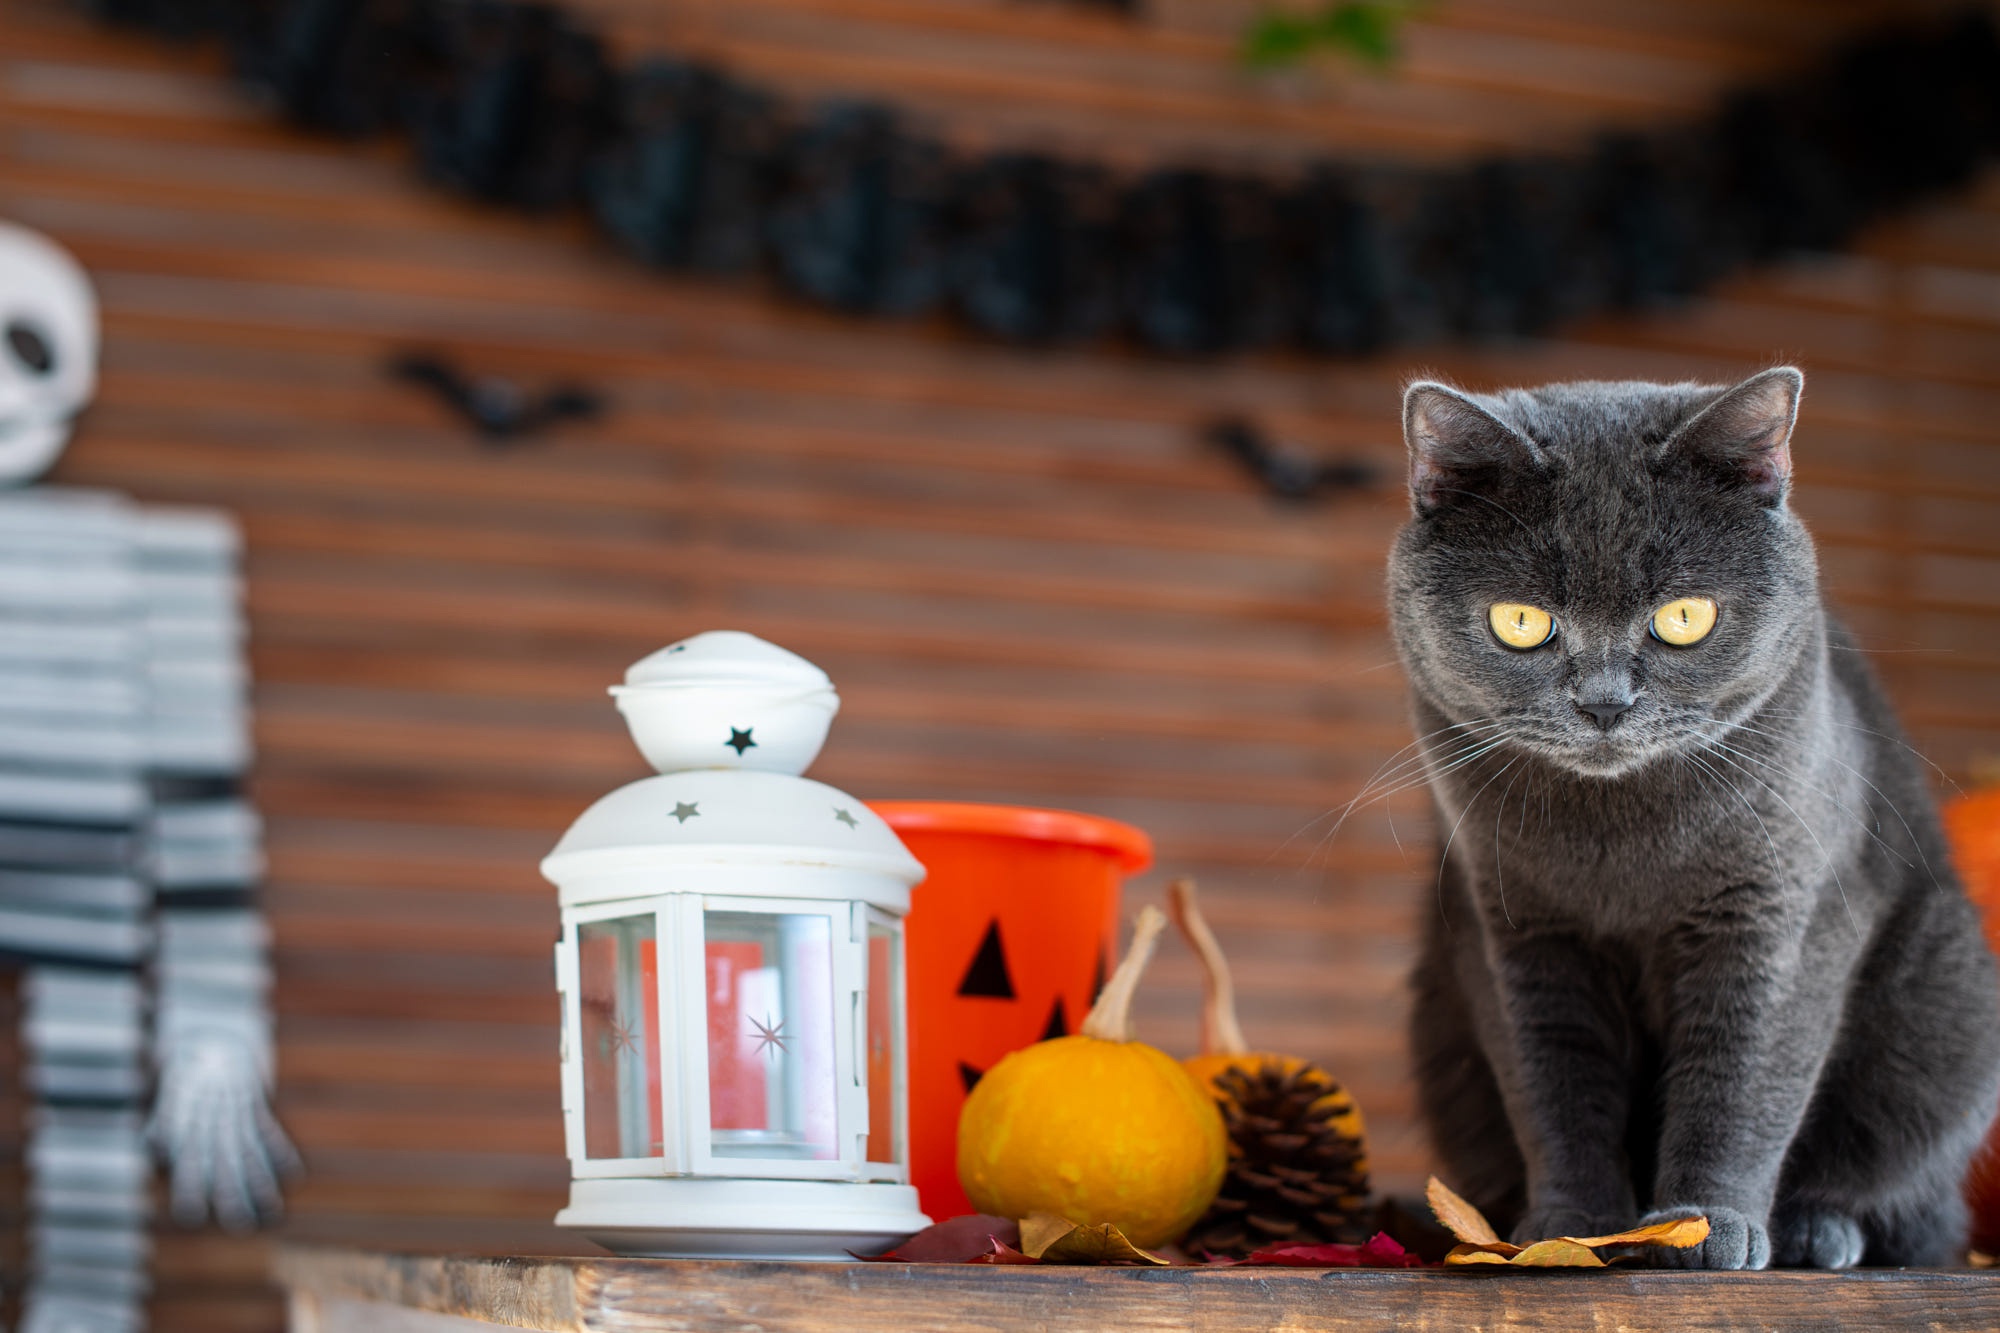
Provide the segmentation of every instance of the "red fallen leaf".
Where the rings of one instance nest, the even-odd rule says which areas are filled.
[[[1424,1266],[1424,1260],[1408,1251],[1386,1233],[1379,1232],[1362,1245],[1336,1244],[1274,1246],[1261,1249],[1236,1262],[1243,1266],[1415,1268]]]
[[[871,1262],[952,1263],[1035,1262],[1024,1258],[1010,1260],[993,1258],[997,1247],[1013,1253],[1020,1243],[1020,1231],[1017,1222],[993,1215],[967,1214],[936,1224],[912,1236],[894,1250],[878,1255],[858,1255],[854,1257]]]
[[[968,1262],[976,1264],[1022,1264],[1039,1265],[1044,1261],[1028,1255],[1003,1243],[999,1239],[994,1239],[989,1253],[974,1258]]]

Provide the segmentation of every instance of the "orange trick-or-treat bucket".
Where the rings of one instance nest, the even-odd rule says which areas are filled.
[[[1004,1055],[1043,1039],[1076,1031],[1115,960],[1121,881],[1152,862],[1151,840],[1137,828],[1107,819],[1064,811],[946,802],[871,802],[928,871],[907,918],[911,1169],[924,1211],[937,1221],[973,1211],[956,1174],[956,1135],[962,1103],[977,1079]]]
[[[1969,897],[1981,912],[1989,943],[2000,953],[2000,788],[1989,788],[1959,797],[1945,805],[1943,815],[1955,862]],[[1996,1123],[1972,1164],[1966,1191],[1972,1211],[1972,1241],[1975,1248],[1990,1254],[2000,1250],[2000,1123]]]

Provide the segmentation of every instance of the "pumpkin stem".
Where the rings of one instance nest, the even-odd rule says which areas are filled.
[[[1106,984],[1080,1029],[1081,1034],[1107,1041],[1128,1042],[1136,1039],[1130,1011],[1134,993],[1159,937],[1166,925],[1166,918],[1156,907],[1149,905],[1140,912],[1135,924],[1133,937],[1126,954]]]
[[[1201,1023],[1202,1054],[1241,1055],[1250,1050],[1238,1024],[1230,966],[1198,907],[1194,880],[1183,876],[1169,885],[1169,902],[1173,920],[1201,961],[1204,978],[1204,998]]]

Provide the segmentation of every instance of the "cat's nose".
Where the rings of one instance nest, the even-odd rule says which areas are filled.
[[[1614,725],[1619,717],[1633,706],[1635,699],[1603,699],[1591,701],[1578,701],[1576,705],[1578,711],[1591,718],[1600,730],[1608,732]]]

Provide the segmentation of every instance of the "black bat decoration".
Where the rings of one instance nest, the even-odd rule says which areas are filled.
[[[441,355],[413,352],[396,356],[387,368],[392,376],[425,387],[460,414],[490,443],[499,445],[539,431],[560,421],[595,419],[605,408],[603,396],[587,387],[571,383],[558,383],[534,400],[514,381],[498,376],[469,377]]]
[[[1360,461],[1319,459],[1273,443],[1251,421],[1231,416],[1212,422],[1206,430],[1207,439],[1237,459],[1273,496],[1300,503],[1332,491],[1368,488],[1377,480],[1376,469]]]

